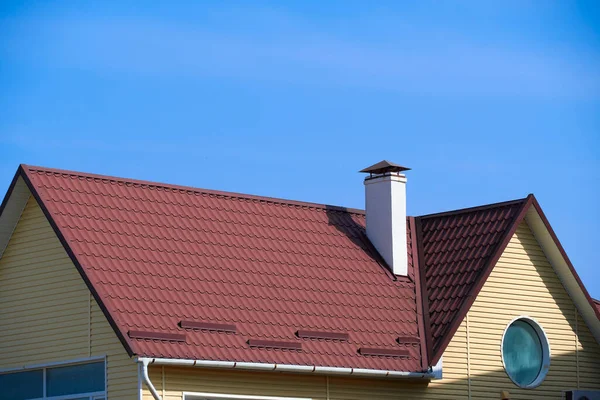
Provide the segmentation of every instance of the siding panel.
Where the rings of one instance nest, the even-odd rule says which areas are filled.
[[[102,313],[33,197],[30,198],[0,261],[0,368],[7,368],[98,356],[107,356],[108,370],[108,399],[134,399],[137,395],[137,367],[129,357]]]
[[[594,342],[585,350],[577,349],[577,312],[574,305],[525,222],[519,227],[477,298],[469,312],[471,391],[471,399],[498,398],[500,390],[508,390],[511,394],[511,399],[562,399],[562,390],[577,387],[578,373],[578,352],[580,361],[597,356],[600,346]],[[551,363],[547,377],[538,388],[527,390],[518,388],[508,377],[503,368],[500,349],[503,332],[511,320],[519,315],[526,315],[538,321],[548,336],[551,350]],[[580,387],[589,387],[600,379],[597,372],[588,376],[579,373]],[[579,328],[583,330],[585,326],[581,321]]]

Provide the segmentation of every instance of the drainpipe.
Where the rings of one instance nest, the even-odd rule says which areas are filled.
[[[152,395],[155,400],[162,400],[156,389],[152,383],[149,377],[148,370],[148,366],[151,362],[153,360],[146,358],[142,358],[138,359],[138,361],[141,365],[142,378],[144,382],[150,391]]]

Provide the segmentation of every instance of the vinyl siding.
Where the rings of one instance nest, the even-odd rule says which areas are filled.
[[[600,348],[589,329],[585,324],[582,317],[578,313],[578,331],[577,350],[579,387],[582,389],[591,389],[600,390]]]
[[[400,399],[415,399],[422,398],[427,389],[426,383],[395,380],[346,378],[333,376],[293,374],[188,368],[182,368],[150,366],[150,377],[158,392],[163,396],[163,400],[183,400],[183,392],[201,392],[223,394],[305,398],[316,400],[354,400],[377,399],[385,400]],[[144,400],[153,400],[151,394],[144,385]]]
[[[444,355],[444,374],[459,368],[469,368],[470,395],[466,398],[477,399],[499,398],[500,390],[509,390],[512,399],[562,399],[562,390],[581,388],[600,388],[600,347],[593,337],[542,251],[527,224],[522,222],[482,289],[460,328],[469,331],[469,348],[462,359],[458,358],[449,364]],[[518,388],[508,377],[503,368],[500,350],[502,335],[510,321],[521,315],[526,315],[538,321],[547,334],[551,350],[551,360],[549,372],[539,387],[527,390]],[[460,351],[464,345],[460,337],[454,337],[444,354]]]
[[[62,246],[34,198],[30,197],[0,262],[0,369],[85,358],[93,356],[106,356],[108,368],[108,399],[133,399],[137,394],[137,366],[129,357]]]
[[[443,378],[439,380],[431,380],[427,394],[424,398],[431,399],[463,399],[468,397],[468,387],[469,383],[468,378],[469,374],[468,365],[465,361],[468,349],[467,332],[466,324],[462,323],[459,327],[450,344],[443,355]]]
[[[323,400],[412,399],[499,399],[501,390],[509,390],[512,399],[561,399],[563,390],[573,388],[600,389],[600,347],[595,341],[547,260],[525,222],[518,229],[450,343],[443,356],[443,379],[424,383],[395,380],[294,375],[188,368],[150,367],[151,379],[165,400],[181,400],[184,391],[251,395],[301,397]],[[500,349],[503,332],[510,321],[519,315],[528,315],[539,322],[548,336],[552,352],[551,367],[545,380],[537,389],[523,390],[514,385],[503,370]],[[144,388],[144,400],[152,400],[150,393]]]

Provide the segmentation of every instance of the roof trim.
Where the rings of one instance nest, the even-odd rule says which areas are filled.
[[[455,214],[468,211],[476,211],[488,208],[513,204],[525,201],[520,209],[511,222],[510,227],[502,241],[498,243],[487,263],[472,287],[464,302],[462,304],[444,336],[439,343],[433,350],[431,361],[431,365],[435,365],[439,361],[448,345],[471,307],[493,269],[516,230],[520,222],[524,219],[528,209],[533,204],[534,198],[533,194],[529,194],[525,199],[516,200],[478,207],[474,207],[441,214],[432,214],[436,216]]]
[[[525,201],[529,199],[534,194],[530,194],[524,198],[506,201],[465,208],[436,213],[423,215],[422,215],[417,218],[423,218],[438,217],[454,215],[469,212],[481,211],[487,209],[518,204]]]
[[[122,335],[110,313],[93,285],[87,276],[79,261],[69,245],[67,241],[57,225],[51,213],[50,213],[43,200],[32,183],[28,175],[28,171],[29,167],[25,164],[21,164],[18,169],[16,174],[22,177],[47,219],[65,250],[93,296],[113,330],[121,342],[130,357],[136,354],[133,350],[131,342]]]
[[[194,187],[170,184],[156,182],[103,175],[51,168],[21,164],[20,167],[29,170],[62,174],[86,178],[106,180],[116,182],[121,182],[126,184],[139,185],[173,190],[177,190],[203,194],[237,198],[258,201],[303,207],[314,208],[352,213],[361,215],[365,215],[365,211],[363,210],[319,203],[306,202],[272,197],[253,195],[240,193],[198,188]]]
[[[412,245],[414,274],[415,278],[415,286],[417,305],[417,316],[419,324],[419,328],[423,330],[419,333],[422,352],[422,363],[424,370],[431,365],[430,360],[432,353],[432,343],[431,326],[429,308],[429,299],[426,282],[426,278],[424,266],[424,259],[422,241],[422,230],[420,218],[409,217],[413,241]]]
[[[552,250],[544,248],[543,238],[540,237],[540,232],[536,232],[536,227],[533,220],[529,224],[536,239],[542,248],[563,285],[585,320],[588,315],[588,319],[584,322],[591,328],[596,340],[600,345],[600,309],[596,306],[597,302],[592,298],[581,280],[558,238],[544,213],[534,196],[532,199],[533,206],[552,241],[561,256],[577,286],[583,295],[587,303],[583,304],[575,298],[576,293],[570,293],[571,288],[561,275],[560,266],[554,265],[552,261],[552,257],[548,253]],[[590,321],[589,315],[594,313],[596,321]],[[592,313],[589,313],[589,309],[585,310],[585,306],[590,306]],[[531,217],[527,216],[528,223]]]

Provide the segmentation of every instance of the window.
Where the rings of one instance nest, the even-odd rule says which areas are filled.
[[[502,342],[502,359],[506,372],[512,381],[518,386],[524,388],[532,388],[538,386],[544,379],[548,371],[550,360],[550,353],[548,341],[544,332],[537,322],[527,317],[521,317],[512,321],[505,330]]]
[[[12,372],[0,373],[0,387],[2,391],[0,398],[6,400],[104,400],[106,395],[105,390],[106,385],[105,360],[90,362],[86,362],[36,368]]]

